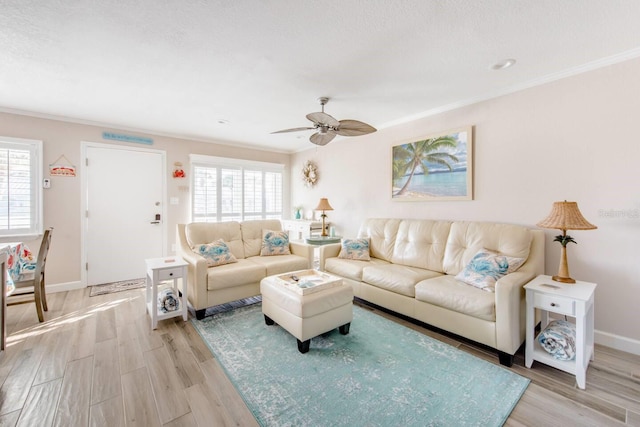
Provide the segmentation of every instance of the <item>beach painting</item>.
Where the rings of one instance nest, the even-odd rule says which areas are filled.
[[[392,199],[399,201],[432,201],[455,200],[473,200],[472,165],[472,151],[473,147],[472,126],[427,136],[417,140],[392,147]]]

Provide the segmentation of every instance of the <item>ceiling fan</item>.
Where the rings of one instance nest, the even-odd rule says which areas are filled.
[[[307,119],[314,123],[312,127],[303,127],[288,129],[272,132],[272,134],[302,131],[307,130],[317,130],[317,132],[310,136],[310,141],[317,145],[324,146],[333,140],[337,135],[346,136],[358,136],[376,132],[375,128],[365,123],[355,120],[338,120],[324,112],[324,106],[329,101],[329,97],[321,97],[318,99],[323,111],[310,113],[306,115]]]

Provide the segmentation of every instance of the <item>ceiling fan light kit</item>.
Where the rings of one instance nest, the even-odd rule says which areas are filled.
[[[363,135],[376,132],[375,128],[363,122],[355,120],[338,120],[324,112],[324,107],[330,99],[327,97],[321,97],[317,100],[321,103],[322,112],[307,113],[306,118],[313,123],[313,127],[303,127],[280,130],[272,134],[293,132],[309,130],[316,130],[316,133],[310,136],[310,141],[316,145],[323,146],[332,141],[337,135],[350,137]]]

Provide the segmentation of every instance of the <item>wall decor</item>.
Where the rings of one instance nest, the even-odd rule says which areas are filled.
[[[181,162],[175,162],[174,164],[174,168],[173,175],[172,173],[173,178],[185,178],[186,176],[185,172],[184,171],[183,166]]]
[[[153,144],[153,138],[141,137],[132,135],[120,134],[112,132],[106,132],[106,131],[102,133],[103,139],[120,141],[123,142],[128,142],[144,144],[151,145]]]
[[[426,136],[417,140],[397,145],[392,147],[392,199],[399,201],[432,201],[455,200],[473,200],[473,176],[472,153],[473,147],[472,126],[466,127]]]
[[[303,176],[303,180],[305,184],[305,186],[309,187],[313,187],[316,183],[318,178],[317,166],[311,161],[307,161],[304,165],[302,172]]]
[[[76,177],[76,168],[64,155],[60,155],[54,162],[49,165],[49,172],[50,176]]]

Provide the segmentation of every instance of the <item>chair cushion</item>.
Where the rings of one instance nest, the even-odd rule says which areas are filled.
[[[266,274],[267,276],[285,273],[292,271],[301,270],[309,268],[309,262],[306,258],[296,255],[289,254],[291,255],[271,256],[255,256],[246,259],[248,260],[262,266],[266,269]]]
[[[364,268],[374,264],[385,265],[390,263],[376,258],[372,258],[368,261],[346,259],[336,258],[329,258],[326,260],[324,268],[326,272],[357,281],[362,281],[362,273]]]
[[[250,261],[246,259],[239,259],[237,263],[223,265],[216,267],[208,268],[207,274],[208,278],[207,283],[207,289],[212,290],[221,289],[244,285],[252,283],[259,283],[262,278],[266,276],[266,268],[262,265]]]
[[[394,264],[388,264],[386,265],[368,266],[363,269],[363,274],[362,281],[369,284],[397,293],[411,297],[415,297],[415,285],[422,280],[429,278],[440,276],[441,274],[433,271],[412,267]]]
[[[197,245],[210,243],[218,239],[222,239],[227,245],[234,256],[238,259],[245,258],[244,248],[240,226],[240,223],[232,221],[227,222],[211,223],[190,223],[185,226],[185,236],[190,247],[192,248]]]
[[[495,294],[468,285],[457,280],[452,276],[448,275],[444,275],[439,277],[424,280],[418,283],[415,288],[415,298],[418,300],[488,321],[495,321]]]

